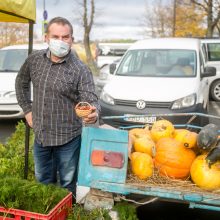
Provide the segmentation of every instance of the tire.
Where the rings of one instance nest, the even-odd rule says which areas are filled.
[[[210,92],[211,96],[214,101],[220,101],[220,79],[219,79],[215,81],[211,84]]]

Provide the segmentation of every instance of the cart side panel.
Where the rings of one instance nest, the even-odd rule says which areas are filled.
[[[89,127],[84,127],[82,133],[82,140],[81,145],[79,165],[78,184],[84,186],[89,186],[93,185],[97,182],[101,181],[104,182],[125,183],[126,179],[127,172],[128,154],[128,131],[108,129]],[[123,155],[123,162],[121,168],[113,168],[108,166],[102,165],[98,166],[92,164],[91,160],[91,156],[93,152],[98,150],[99,151],[107,152],[120,153]]]

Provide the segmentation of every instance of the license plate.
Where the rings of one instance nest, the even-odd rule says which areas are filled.
[[[151,124],[155,122],[156,121],[156,117],[154,116],[134,116],[133,118],[133,116],[131,117],[125,117],[124,120],[127,121],[138,123],[147,123]],[[128,114],[125,114],[127,115],[123,115],[125,116],[132,116]]]

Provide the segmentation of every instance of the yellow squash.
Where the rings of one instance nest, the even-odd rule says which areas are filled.
[[[146,180],[148,178],[152,176],[153,172],[153,162],[152,157],[145,153],[135,152],[131,154],[131,163],[132,173],[138,177],[139,179]]]
[[[211,190],[220,189],[220,162],[218,162],[212,165],[210,169],[205,159],[207,155],[201,155],[197,157],[192,164],[190,172],[192,181],[198,186],[201,188],[208,190]]]

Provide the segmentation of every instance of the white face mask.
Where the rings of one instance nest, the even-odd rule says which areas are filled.
[[[58,57],[63,57],[67,55],[70,49],[70,45],[67,43],[63,41],[55,39],[50,39],[49,42],[49,48],[52,54]]]

